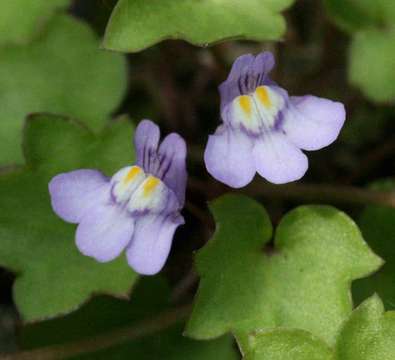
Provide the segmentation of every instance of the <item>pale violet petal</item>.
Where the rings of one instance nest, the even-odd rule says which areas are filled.
[[[85,255],[93,258],[100,262],[107,262],[117,258],[131,241],[134,229],[134,220],[126,211],[114,204],[111,205],[99,206],[91,209],[82,219],[77,229],[76,236],[76,244],[81,253]]]
[[[126,252],[129,265],[137,272],[144,275],[153,275],[159,272],[163,267],[169,254],[175,230],[180,225],[184,223],[183,218],[179,215],[172,216],[150,215],[146,215],[136,220],[136,226],[133,238]]]
[[[238,130],[235,130],[221,125],[217,130],[215,134],[210,136],[204,154],[204,159],[207,170],[214,178],[234,188],[239,188],[248,184],[254,177],[256,170],[252,153],[253,143],[249,136]]]
[[[134,142],[136,151],[137,161],[137,165],[143,168],[145,172],[151,173],[151,167],[156,167],[157,163],[156,154],[160,137],[160,129],[156,124],[149,120],[142,120],[137,127],[135,133]]]
[[[336,140],[345,121],[345,109],[342,103],[333,101],[323,98],[312,96],[305,96],[301,97],[290,97],[291,103],[287,111],[284,113],[283,128],[286,133],[288,138],[298,147],[305,150],[317,150],[327,146]]]
[[[176,133],[172,133],[165,137],[159,148],[158,153],[160,161],[157,173],[152,174],[158,177],[174,192],[178,199],[180,206],[184,206],[187,177],[186,162],[187,148],[184,139]]]
[[[255,160],[256,168],[258,173],[267,180],[275,184],[281,184],[291,182],[300,179],[306,173],[308,166],[308,160],[305,154],[293,144],[280,132],[273,132],[256,141],[253,151],[253,156]]]
[[[49,184],[49,189],[52,207],[56,214],[64,220],[73,223],[79,223],[83,216],[90,208],[104,204],[109,201],[110,195],[110,180],[97,170],[83,169],[61,174],[54,177]]]

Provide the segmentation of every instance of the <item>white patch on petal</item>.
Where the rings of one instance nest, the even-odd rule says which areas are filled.
[[[118,203],[122,203],[130,199],[130,198],[133,193],[147,177],[144,171],[138,166],[129,166],[120,170],[112,177],[111,182],[114,184],[113,189],[113,195]]]
[[[283,95],[278,90],[271,86],[259,86],[253,93],[236,97],[231,104],[229,120],[233,126],[241,126],[250,131],[257,134],[274,126],[278,115],[285,105],[285,100]]]
[[[146,210],[155,211],[159,211],[163,209],[166,205],[166,200],[168,196],[168,190],[165,184],[159,179],[151,175],[147,177],[133,193],[128,203],[128,210],[132,212],[137,211],[142,211]]]

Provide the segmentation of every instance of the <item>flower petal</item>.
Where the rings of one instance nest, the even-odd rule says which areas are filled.
[[[254,177],[256,170],[252,153],[253,146],[252,141],[247,135],[240,131],[224,126],[220,126],[217,130],[215,134],[210,136],[205,150],[204,157],[206,167],[208,172],[216,179],[234,188],[239,188],[248,184]]]
[[[227,80],[220,85],[219,89],[221,97],[221,114],[227,105],[235,99],[238,96],[247,94],[253,92],[257,86],[264,84],[268,74],[271,71],[275,64],[273,55],[269,52],[262,52],[255,57],[251,54],[243,55],[236,59],[233,65]]]
[[[134,219],[125,211],[114,204],[101,206],[91,209],[83,218],[77,229],[76,236],[76,244],[78,248],[84,255],[92,257],[101,262],[106,262],[115,259],[126,247],[130,242],[132,238],[134,227]]]
[[[255,160],[256,168],[259,174],[267,180],[275,184],[282,184],[300,179],[306,173],[308,166],[308,160],[305,154],[298,148],[295,145],[288,141],[284,134],[278,132],[275,132],[268,134],[263,138],[257,141],[253,150],[253,155]]]
[[[159,216],[152,215],[148,216],[143,216],[136,220],[136,226],[134,235],[132,241],[127,249],[127,259],[130,266],[138,273],[146,275],[153,275],[159,272],[164,265],[169,254],[175,230],[180,225],[184,223],[183,218],[179,215],[175,216]]]
[[[142,120],[139,124],[136,129],[134,140],[137,157],[137,165],[143,168],[147,173],[151,173],[150,169],[157,166],[157,160],[156,153],[160,137],[160,130],[158,126],[150,120]]]
[[[186,155],[187,151],[186,144],[183,138],[176,133],[172,133],[165,137],[159,148],[158,152],[160,161],[157,171],[153,174],[162,180],[174,193],[177,197],[181,208],[184,204],[187,178],[186,165]]]
[[[110,197],[110,180],[97,170],[83,169],[57,175],[49,182],[49,190],[51,197],[51,201],[52,207],[56,214],[64,220],[73,223],[78,223],[86,212],[92,207],[106,203]]]
[[[301,97],[290,97],[291,103],[285,115],[283,128],[286,133],[288,138],[297,146],[302,149],[309,150],[317,150],[327,146],[336,140],[343,125],[345,120],[345,111],[344,106],[341,102],[336,102],[326,99],[313,96],[305,96]]]

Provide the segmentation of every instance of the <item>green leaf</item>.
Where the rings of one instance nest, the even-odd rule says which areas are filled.
[[[250,336],[248,349],[245,354],[244,359],[247,360],[334,360],[333,352],[327,345],[307,332],[301,330],[289,329],[276,329],[256,334]]]
[[[104,39],[104,46],[109,49],[127,52],[134,52],[142,50],[165,39],[182,39],[196,45],[204,46],[232,38],[240,38],[261,41],[279,39],[285,31],[285,22],[280,12],[292,4],[293,0],[193,0],[149,0],[119,0],[111,16]]]
[[[117,54],[112,54],[98,49],[99,42],[91,29],[80,21],[64,15],[54,17],[48,26],[47,32],[36,41],[26,46],[9,46],[0,48],[0,106],[1,110],[0,133],[0,164],[9,163],[22,163],[23,159],[20,147],[22,136],[21,132],[25,116],[30,113],[39,112],[45,112],[56,113],[75,118],[84,119],[84,123],[94,130],[100,129],[105,123],[110,114],[120,102],[126,87],[126,66],[124,58]]]
[[[95,298],[75,312],[65,317],[26,326],[22,331],[20,342],[25,349],[41,347],[53,344],[58,344],[76,341],[104,333],[127,326],[132,326],[148,318],[152,318],[169,307],[169,290],[167,284],[161,278],[153,277],[148,277],[139,282],[134,291],[134,295],[130,301],[120,300],[104,296]],[[235,350],[231,336],[226,336],[216,340],[200,342],[191,340],[182,336],[182,323],[178,323],[166,330],[101,351],[72,358],[75,359],[92,359],[96,360],[103,359],[128,359],[151,360],[163,359],[170,360],[184,359],[193,360],[236,360],[238,357]]]
[[[50,115],[39,115],[30,117],[25,128],[24,145],[27,161],[26,166],[17,171],[0,176],[0,264],[16,272],[17,276],[14,286],[14,299],[23,318],[28,321],[51,317],[74,310],[95,293],[105,292],[120,296],[126,296],[138,276],[128,267],[123,257],[109,263],[101,264],[79,253],[74,243],[75,226],[64,222],[55,215],[51,209],[48,191],[48,182],[55,174],[79,168],[97,168],[109,175],[124,165],[132,163],[134,156],[131,144],[133,129],[127,119],[118,120],[104,128],[97,136],[73,121]]]
[[[217,200],[210,205],[217,224],[216,234],[197,255],[196,263],[201,279],[193,313],[187,327],[187,334],[196,338],[212,338],[233,330],[241,342],[246,341],[244,334],[259,330],[281,326],[304,329],[333,345],[340,324],[348,317],[352,309],[350,286],[352,280],[368,275],[379,267],[382,262],[367,246],[354,222],[343,213],[331,207],[321,206],[302,206],[291,212],[283,219],[276,232],[275,248],[263,251],[263,247],[268,245],[272,232],[269,219],[263,207],[251,199],[241,196],[228,195]]]
[[[395,209],[387,207],[371,205],[365,208],[358,222],[365,239],[375,252],[385,260],[385,264],[378,272],[367,278],[356,281],[353,285],[353,294],[358,304],[375,293],[379,294],[387,309],[395,309],[395,249],[394,245],[395,239]],[[395,191],[395,185],[393,181],[380,181],[373,186],[374,189],[382,190]]]
[[[350,51],[349,78],[350,82],[356,86],[360,87],[364,94],[373,100],[380,102],[388,102],[395,101],[395,28],[386,30],[367,30],[358,32],[355,36],[352,43]]]
[[[353,313],[343,328],[336,347],[336,359],[341,360],[393,360],[395,357],[395,312],[392,311],[384,313],[384,308],[379,296],[373,296],[357,308]]]
[[[70,0],[53,0],[49,1],[45,0],[14,0],[10,1],[3,1],[0,7],[0,45],[11,43],[25,43],[29,41],[40,33],[47,22],[56,11],[63,9],[70,3]]]

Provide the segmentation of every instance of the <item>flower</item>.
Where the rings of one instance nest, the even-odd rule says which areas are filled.
[[[301,150],[317,150],[329,145],[336,139],[345,121],[345,110],[343,104],[326,99],[313,96],[289,96],[287,92],[268,77],[275,63],[273,55],[269,52],[264,52],[255,57],[250,54],[239,57],[235,62],[227,79],[219,88],[221,99],[221,115],[223,122],[209,138],[205,151],[204,157],[207,170],[216,179],[234,188],[239,188],[248,184],[257,172],[268,181],[278,184],[294,181],[303,177],[308,167],[308,159]]]
[[[161,130],[150,120],[143,120],[137,127],[134,139],[138,162],[134,165],[122,168],[109,179],[97,170],[83,169],[57,175],[49,183],[52,207],[56,214],[64,220],[71,223],[78,223],[76,234],[76,244],[81,253],[94,258],[101,263],[116,259],[125,248],[129,265],[140,274],[152,275],[160,271],[168,257],[175,229],[185,221],[180,213],[184,203],[187,174],[186,169],[186,143],[177,133],[169,134],[158,147]]]

